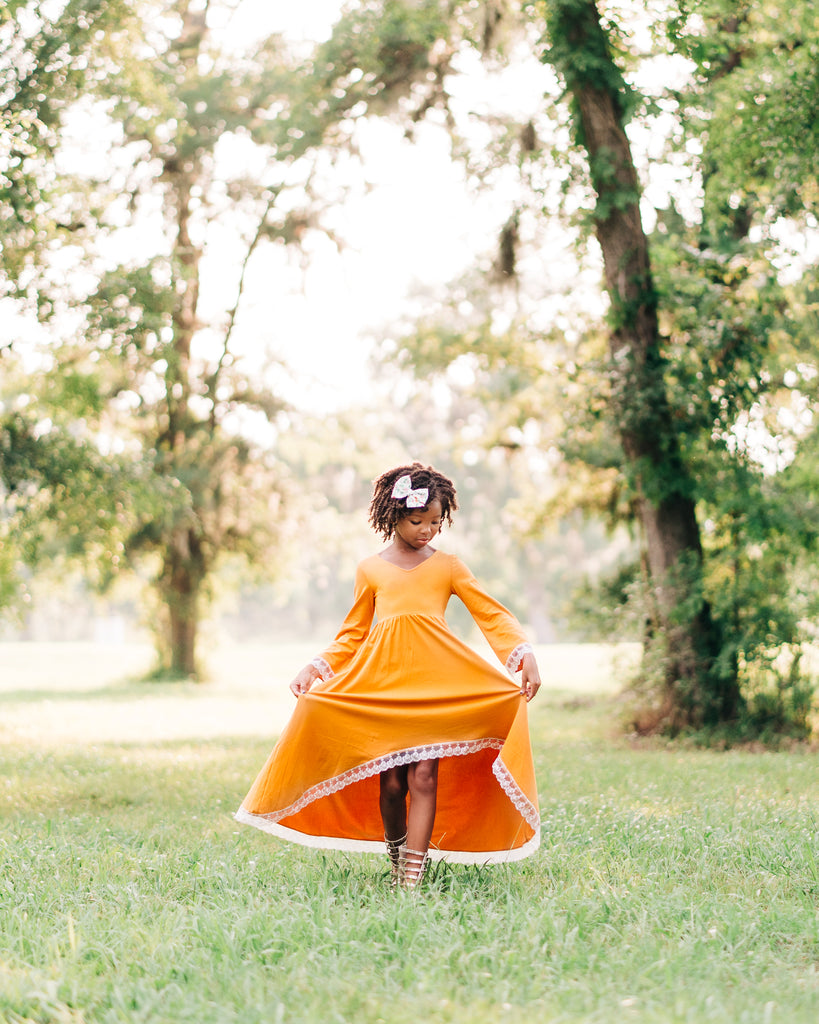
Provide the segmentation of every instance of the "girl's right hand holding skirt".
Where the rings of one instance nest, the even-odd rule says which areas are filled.
[[[321,674],[313,664],[307,664],[298,674],[290,684],[290,688],[293,693],[297,697],[304,693],[308,692],[312,684]]]

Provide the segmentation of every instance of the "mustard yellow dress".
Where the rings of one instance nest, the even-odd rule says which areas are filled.
[[[314,661],[323,677],[298,699],[294,712],[236,815],[237,820],[291,841],[322,848],[383,852],[383,828],[379,811],[379,772],[426,758],[439,758],[438,798],[430,857],[464,863],[488,863],[518,860],[534,852],[539,842],[540,822],[525,700],[518,685],[456,637],[445,622],[445,609],[452,594],[462,600],[508,673],[516,671],[530,646],[515,616],[485,592],[460,559],[437,550],[412,570],[402,569],[376,554],[358,565],[353,605],[333,643]]]

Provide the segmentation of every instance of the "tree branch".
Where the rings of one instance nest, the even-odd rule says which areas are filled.
[[[267,201],[262,215],[242,261],[235,302],[228,313],[228,320],[221,352],[215,369],[208,379],[207,390],[211,400],[210,423],[211,429],[215,428],[216,418],[216,392],[220,376],[230,354],[230,345],[235,327],[239,308],[244,294],[247,271],[252,257],[265,234],[265,227],[268,215],[274,206],[280,190],[275,190],[273,194]]]

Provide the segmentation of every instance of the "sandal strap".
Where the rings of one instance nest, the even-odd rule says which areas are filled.
[[[428,864],[428,851],[419,851],[403,846],[399,850],[400,857],[399,864],[399,885],[404,888],[415,889],[421,884]]]
[[[405,842],[407,837],[406,834],[399,839],[391,839],[385,835],[384,839],[390,863],[390,873],[389,886],[391,890],[395,890],[398,886],[400,869],[399,865],[400,859],[400,848]]]
[[[398,862],[400,847],[405,844],[407,837],[406,832],[405,835],[398,839],[391,839],[385,835],[384,839],[388,855],[391,861]]]

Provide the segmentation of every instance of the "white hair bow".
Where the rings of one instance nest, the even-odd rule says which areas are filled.
[[[425,506],[427,502],[429,492],[429,488],[421,488],[413,490],[411,478],[409,475],[404,475],[397,480],[392,491],[392,497],[399,500],[406,498],[406,508],[421,508]]]

